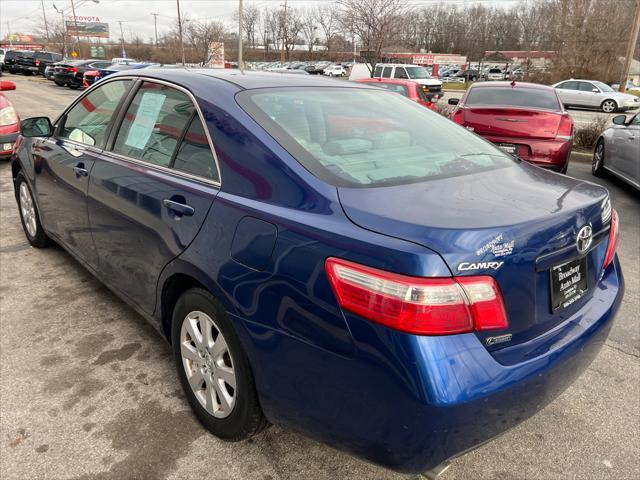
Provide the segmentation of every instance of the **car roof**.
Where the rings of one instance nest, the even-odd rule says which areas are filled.
[[[495,81],[491,82],[478,82],[473,84],[470,88],[492,88],[501,87],[524,88],[544,90],[553,90],[553,87],[545,85],[533,83],[514,81],[516,82],[506,81]]]
[[[413,80],[408,79],[386,78],[367,78],[355,80],[355,82],[362,83],[369,83],[373,84],[382,83],[396,84],[405,85],[418,85],[418,83]]]
[[[182,81],[191,83],[200,79],[208,78],[226,81],[242,89],[249,89],[283,87],[298,87],[313,86],[355,88],[367,88],[360,84],[314,75],[305,75],[259,71],[245,71],[237,69],[195,69],[179,68],[173,69],[149,68],[134,70],[128,70],[114,74],[113,76],[132,76],[147,77],[174,82],[178,84]]]

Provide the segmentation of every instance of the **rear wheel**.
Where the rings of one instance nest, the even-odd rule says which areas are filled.
[[[257,433],[265,427],[267,423],[259,404],[252,373],[249,362],[233,327],[222,307],[210,293],[202,289],[196,288],[187,291],[180,297],[174,309],[172,323],[172,343],[178,376],[190,404],[201,423],[216,436],[231,441],[243,440]]]
[[[38,209],[26,179],[22,173],[18,173],[16,180],[16,184],[17,200],[22,226],[27,239],[31,245],[37,248],[43,248],[48,246],[52,243],[50,239],[44,231],[40,222]]]
[[[57,86],[64,87],[66,83],[58,81],[54,80],[54,82]]]
[[[68,86],[70,89],[75,90],[80,88],[80,85],[76,84],[69,83]]]
[[[604,140],[600,139],[597,143],[594,151],[592,163],[592,175],[599,177],[603,177],[605,173],[604,167],[605,149]]]
[[[618,108],[616,102],[613,100],[610,99],[603,101],[601,105],[601,110],[605,113],[614,113],[617,109]]]

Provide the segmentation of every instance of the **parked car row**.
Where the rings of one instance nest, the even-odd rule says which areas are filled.
[[[31,51],[7,50],[4,54],[2,65],[2,69],[12,74],[16,74],[21,73],[27,75],[43,75],[45,68],[50,64],[62,60],[63,56],[57,52],[39,51]]]

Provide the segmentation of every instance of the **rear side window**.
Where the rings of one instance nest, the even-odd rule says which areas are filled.
[[[383,71],[382,76],[384,78],[390,78],[391,76],[392,67],[385,67]]]
[[[94,90],[73,107],[67,114],[58,137],[67,139],[91,146],[103,146],[106,139],[107,128],[121,99],[130,86],[131,80],[109,82]]]
[[[379,87],[386,88],[385,89],[393,92],[398,93],[404,96],[408,96],[407,89],[407,87],[403,85],[393,84],[377,83],[373,85],[375,85]]]
[[[373,76],[373,77],[380,78],[382,74],[383,67],[381,66],[377,66],[374,71]]]
[[[218,181],[219,179],[215,161],[202,123],[197,115],[194,115],[181,143],[172,165],[174,169]]]
[[[540,109],[557,110],[561,109],[555,92],[551,90],[525,88],[497,87],[492,87],[488,88],[471,88],[467,97],[465,104],[469,106],[503,106],[526,107]]]
[[[146,82],[139,89],[127,111],[119,131],[117,135],[113,151],[120,154],[149,162],[156,165],[169,167],[178,143],[191,119],[194,109],[191,99],[184,93],[169,86]]]
[[[571,90],[578,90],[578,82],[574,81],[568,81],[558,85],[558,87],[556,88]]]

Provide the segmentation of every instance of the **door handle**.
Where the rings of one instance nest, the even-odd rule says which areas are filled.
[[[164,199],[163,204],[167,209],[175,213],[178,217],[185,216],[190,216],[194,215],[195,209],[189,205],[182,202],[169,199]]]
[[[73,167],[73,169],[75,173],[78,178],[82,176],[88,176],[88,171],[85,167],[83,162],[79,163]]]

